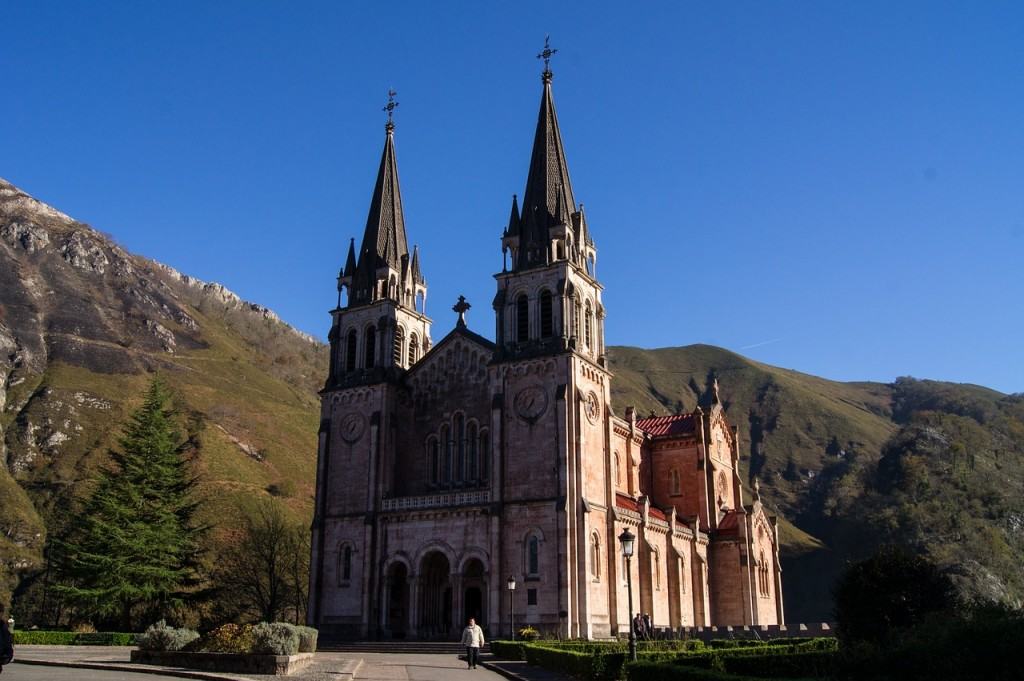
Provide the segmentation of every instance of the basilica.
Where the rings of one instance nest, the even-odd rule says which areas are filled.
[[[640,418],[630,407],[613,412],[604,338],[606,312],[596,271],[597,245],[571,183],[552,94],[553,75],[545,60],[538,118],[524,194],[514,199],[500,245],[504,263],[496,278],[494,341],[467,327],[464,299],[454,306],[459,317],[453,329],[434,343],[425,307],[427,284],[419,251],[408,246],[390,115],[365,230],[357,250],[354,239],[338,279],[339,304],[332,312],[329,374],[322,392],[308,618],[324,638],[455,639],[468,617],[475,617],[493,638],[528,624],[543,633],[581,639],[626,635],[633,612],[649,613],[656,628],[783,624],[778,525],[762,506],[756,486],[748,504],[741,485],[737,428],[730,425],[713,385],[707,402],[693,412]],[[633,557],[626,562],[618,538],[627,527],[636,537]]]

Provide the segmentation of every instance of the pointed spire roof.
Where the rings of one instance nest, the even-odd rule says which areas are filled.
[[[576,204],[573,193],[552,94],[551,84],[553,75],[548,68],[542,75],[543,89],[526,187],[522,204],[520,264],[526,267],[544,264],[543,255],[546,249],[549,228],[556,224],[569,224],[569,216]],[[533,253],[539,253],[540,259]]]
[[[505,232],[505,236],[519,236],[520,220],[520,216],[517,199],[517,197],[514,193],[513,198],[511,211],[508,225]]]
[[[343,271],[346,275],[351,277],[355,274],[356,266],[356,258],[355,253],[354,238],[351,238],[347,256]]]
[[[387,266],[401,273],[403,257],[408,259],[409,255],[394,143],[394,124],[390,119],[385,127],[386,137],[357,263],[355,270],[349,270],[346,264],[346,273],[353,275],[353,299],[363,303],[372,301],[377,269]]]
[[[425,280],[420,269],[418,246],[414,246],[411,267],[411,274],[413,282],[417,284],[424,284]]]

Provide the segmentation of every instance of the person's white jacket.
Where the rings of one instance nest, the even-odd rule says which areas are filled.
[[[485,644],[483,630],[479,625],[473,624],[465,627],[462,635],[461,644],[468,647],[481,647]]]

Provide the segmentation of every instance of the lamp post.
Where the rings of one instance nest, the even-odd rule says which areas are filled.
[[[636,640],[632,617],[633,617],[633,610],[631,576],[631,560],[634,550],[635,537],[627,527],[618,537],[621,545],[622,554],[626,561],[627,592],[628,598],[628,614],[627,619],[629,631],[628,642],[628,650],[631,661],[637,661],[637,653]]]
[[[514,618],[514,608],[513,597],[516,586],[516,581],[514,576],[509,576],[507,580],[507,587],[509,594],[510,633],[511,641],[515,641]]]

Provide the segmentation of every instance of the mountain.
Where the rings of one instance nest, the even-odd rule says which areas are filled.
[[[317,393],[327,369],[326,346],[286,325],[265,307],[243,301],[219,284],[202,282],[154,261],[127,253],[113,239],[51,208],[0,179],[0,461],[0,601],[42,565],[47,533],[60,532],[73,505],[116,440],[118,425],[138,403],[151,371],[158,371],[181,397],[182,408],[203,425],[199,437],[203,519],[221,529],[238,520],[237,508],[272,495],[298,519],[311,516],[319,409]],[[892,383],[842,383],[762,364],[715,346],[695,345],[654,350],[609,347],[614,409],[621,415],[632,404],[641,415],[691,409],[704,397],[710,376],[717,376],[729,418],[740,429],[742,473],[750,486],[758,479],[764,502],[780,516],[787,618],[791,622],[830,619],[830,587],[843,565],[885,542],[903,543],[931,556],[953,574],[965,593],[1019,604],[1024,594],[1020,566],[1024,557],[1024,398],[979,387],[902,378]]]
[[[796,622],[831,618],[831,584],[848,561],[862,559],[884,542],[908,546],[928,555],[951,574],[965,596],[1021,604],[1024,599],[1024,578],[1019,567],[1024,557],[1024,395],[1007,395],[978,386],[901,378],[890,384],[861,382],[842,383],[762,364],[717,347],[697,345],[653,350],[622,347],[610,348],[614,408],[621,413],[632,403],[640,415],[693,409],[704,397],[710,376],[718,376],[729,420],[740,429],[741,471],[750,487],[759,480],[762,498],[779,515],[787,620]]]
[[[309,518],[314,487],[318,397],[328,359],[325,345],[281,322],[271,310],[244,301],[220,284],[199,281],[162,264],[126,252],[113,239],[28,196],[8,182],[0,180],[0,462],[0,601],[6,601],[20,578],[39,569],[47,534],[63,527],[74,499],[108,458],[108,448],[116,443],[119,423],[139,404],[151,372],[159,372],[182,399],[184,408],[202,422],[199,470],[204,521],[237,518],[237,505],[248,505],[261,496],[275,495],[296,517]]]

